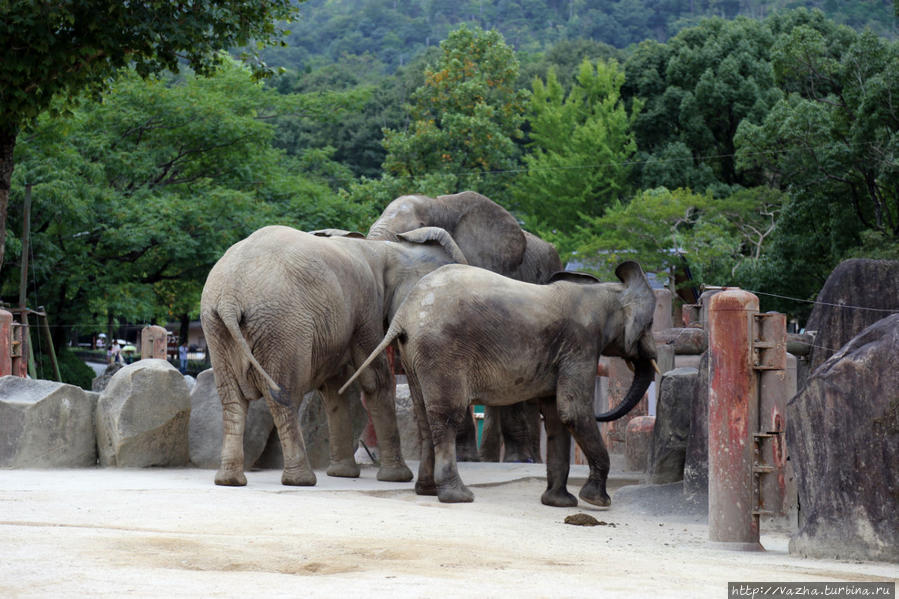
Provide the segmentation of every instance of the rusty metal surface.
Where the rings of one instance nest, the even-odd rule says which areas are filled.
[[[759,304],[756,295],[740,290],[729,289],[718,293],[711,298],[708,313],[710,375],[709,386],[709,536],[713,543],[729,543],[740,549],[747,549],[759,544],[759,516],[752,513],[756,496],[752,477],[753,447],[752,437],[758,423],[757,406],[757,378],[753,369],[751,345],[753,329],[753,315],[758,312]]]
[[[4,376],[12,374],[11,352],[12,348],[12,329],[13,315],[9,312],[5,310],[0,310],[0,376]]]

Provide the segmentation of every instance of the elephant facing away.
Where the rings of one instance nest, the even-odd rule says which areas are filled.
[[[353,364],[360,364],[382,337],[385,326],[417,279],[443,265],[466,260],[445,230],[427,227],[399,236],[396,242],[372,241],[358,238],[318,236],[282,226],[269,226],[230,247],[210,271],[201,296],[201,319],[223,408],[223,440],[221,465],[215,477],[216,485],[245,486],[243,443],[248,401],[265,397],[278,431],[284,458],[283,485],[314,485],[317,479],[308,462],[296,412],[305,392],[321,389],[328,419],[330,446],[329,475],[355,477],[361,472],[353,456],[353,441],[348,402],[335,392]],[[360,383],[368,398],[367,406],[383,448],[378,480],[407,481],[413,477],[401,456],[396,420],[393,386],[386,359],[381,356]]]
[[[513,215],[487,197],[473,191],[439,196],[409,195],[398,197],[387,206],[380,217],[371,225],[367,237],[371,239],[392,239],[399,233],[423,226],[439,226],[450,233],[472,266],[478,266],[518,280],[541,284],[563,268],[555,247],[534,235],[522,230]],[[504,408],[487,406],[481,448],[478,452],[474,427],[467,423],[459,432],[457,452],[459,458],[467,460],[480,458],[486,461],[499,461],[501,443],[505,446],[505,461],[539,461],[539,424],[535,408],[523,404]]]
[[[589,478],[578,495],[587,502],[604,507],[611,503],[605,487],[611,462],[595,421],[621,417],[640,400],[653,378],[656,350],[651,328],[656,299],[639,264],[626,261],[615,271],[622,283],[600,283],[590,276],[560,272],[557,279],[546,285],[524,284],[481,269],[456,265],[445,266],[424,277],[410,292],[390,324],[386,336],[342,389],[346,388],[389,343],[397,339],[422,434],[422,453],[416,489],[418,494],[436,494],[441,502],[471,502],[474,496],[459,478],[455,457],[455,432],[472,400],[499,407],[532,398],[540,399],[547,435],[547,488],[540,501],[549,506],[572,507],[578,500],[567,491],[571,432],[584,452],[589,463]],[[612,413],[593,415],[593,395],[596,365],[600,354],[622,357],[635,363],[635,377],[620,407]]]

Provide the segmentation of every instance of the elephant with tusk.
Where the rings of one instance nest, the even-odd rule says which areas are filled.
[[[597,417],[601,420],[619,417],[638,402],[653,379],[656,348],[651,328],[656,300],[643,271],[636,262],[624,262],[615,271],[622,283],[602,283],[585,274],[561,272],[546,285],[525,284],[476,267],[453,265],[443,267],[422,278],[410,292],[392,320],[384,339],[343,387],[341,393],[395,339],[398,343],[403,365],[406,370],[423,442],[416,492],[420,494],[436,494],[441,502],[472,502],[474,494],[461,482],[456,465],[454,436],[470,402],[476,400],[488,405],[502,406],[528,399],[539,399],[547,434],[547,488],[540,501],[549,506],[572,507],[578,500],[567,491],[571,432],[589,460],[589,478],[578,496],[599,507],[612,503],[605,489],[610,463],[593,411],[595,369],[600,354],[620,357],[635,362],[635,376],[620,409]]]
[[[216,485],[245,486],[243,438],[249,401],[265,397],[278,431],[284,458],[283,485],[315,485],[316,479],[307,459],[296,412],[305,393],[320,388],[328,417],[330,452],[329,476],[356,477],[361,471],[354,458],[352,429],[347,401],[335,392],[350,368],[361,363],[382,337],[386,326],[407,293],[422,276],[446,264],[466,262],[464,255],[446,231],[435,227],[421,228],[398,236],[396,241],[371,241],[347,232],[327,230],[316,235],[281,226],[268,226],[230,247],[209,273],[201,298],[201,319],[222,404],[224,433],[221,465],[215,477]],[[359,382],[368,399],[367,403],[382,449],[378,480],[409,481],[413,476],[401,457],[392,382],[386,359],[382,356]]]

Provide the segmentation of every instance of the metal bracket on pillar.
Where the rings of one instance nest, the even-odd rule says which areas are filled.
[[[755,313],[753,317],[753,332],[752,341],[753,367],[755,371],[770,370],[784,370],[786,366],[786,344],[785,340],[786,320],[786,315],[781,313]]]

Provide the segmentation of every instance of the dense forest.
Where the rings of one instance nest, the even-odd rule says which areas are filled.
[[[782,310],[802,322],[826,277],[839,260],[859,256],[899,259],[899,53],[891,1],[830,2],[722,0],[593,2],[589,0],[445,3],[390,0],[312,0],[302,4],[284,46],[265,50],[261,57],[280,72],[260,82],[238,61],[225,57],[216,73],[202,77],[187,70],[148,78],[125,68],[101,97],[90,95],[64,110],[48,110],[19,133],[11,190],[2,297],[11,304],[18,295],[23,206],[26,189],[33,197],[28,305],[47,307],[58,344],[123,323],[162,323],[195,318],[206,273],[227,247],[262,225],[277,223],[308,229],[334,227],[364,231],[389,201],[405,193],[443,194],[474,188],[513,211],[525,228],[553,242],[562,255],[607,278],[624,258],[638,258],[646,270],[665,276],[672,267],[688,265],[695,287],[702,283],[736,285],[761,293],[762,310]]]

